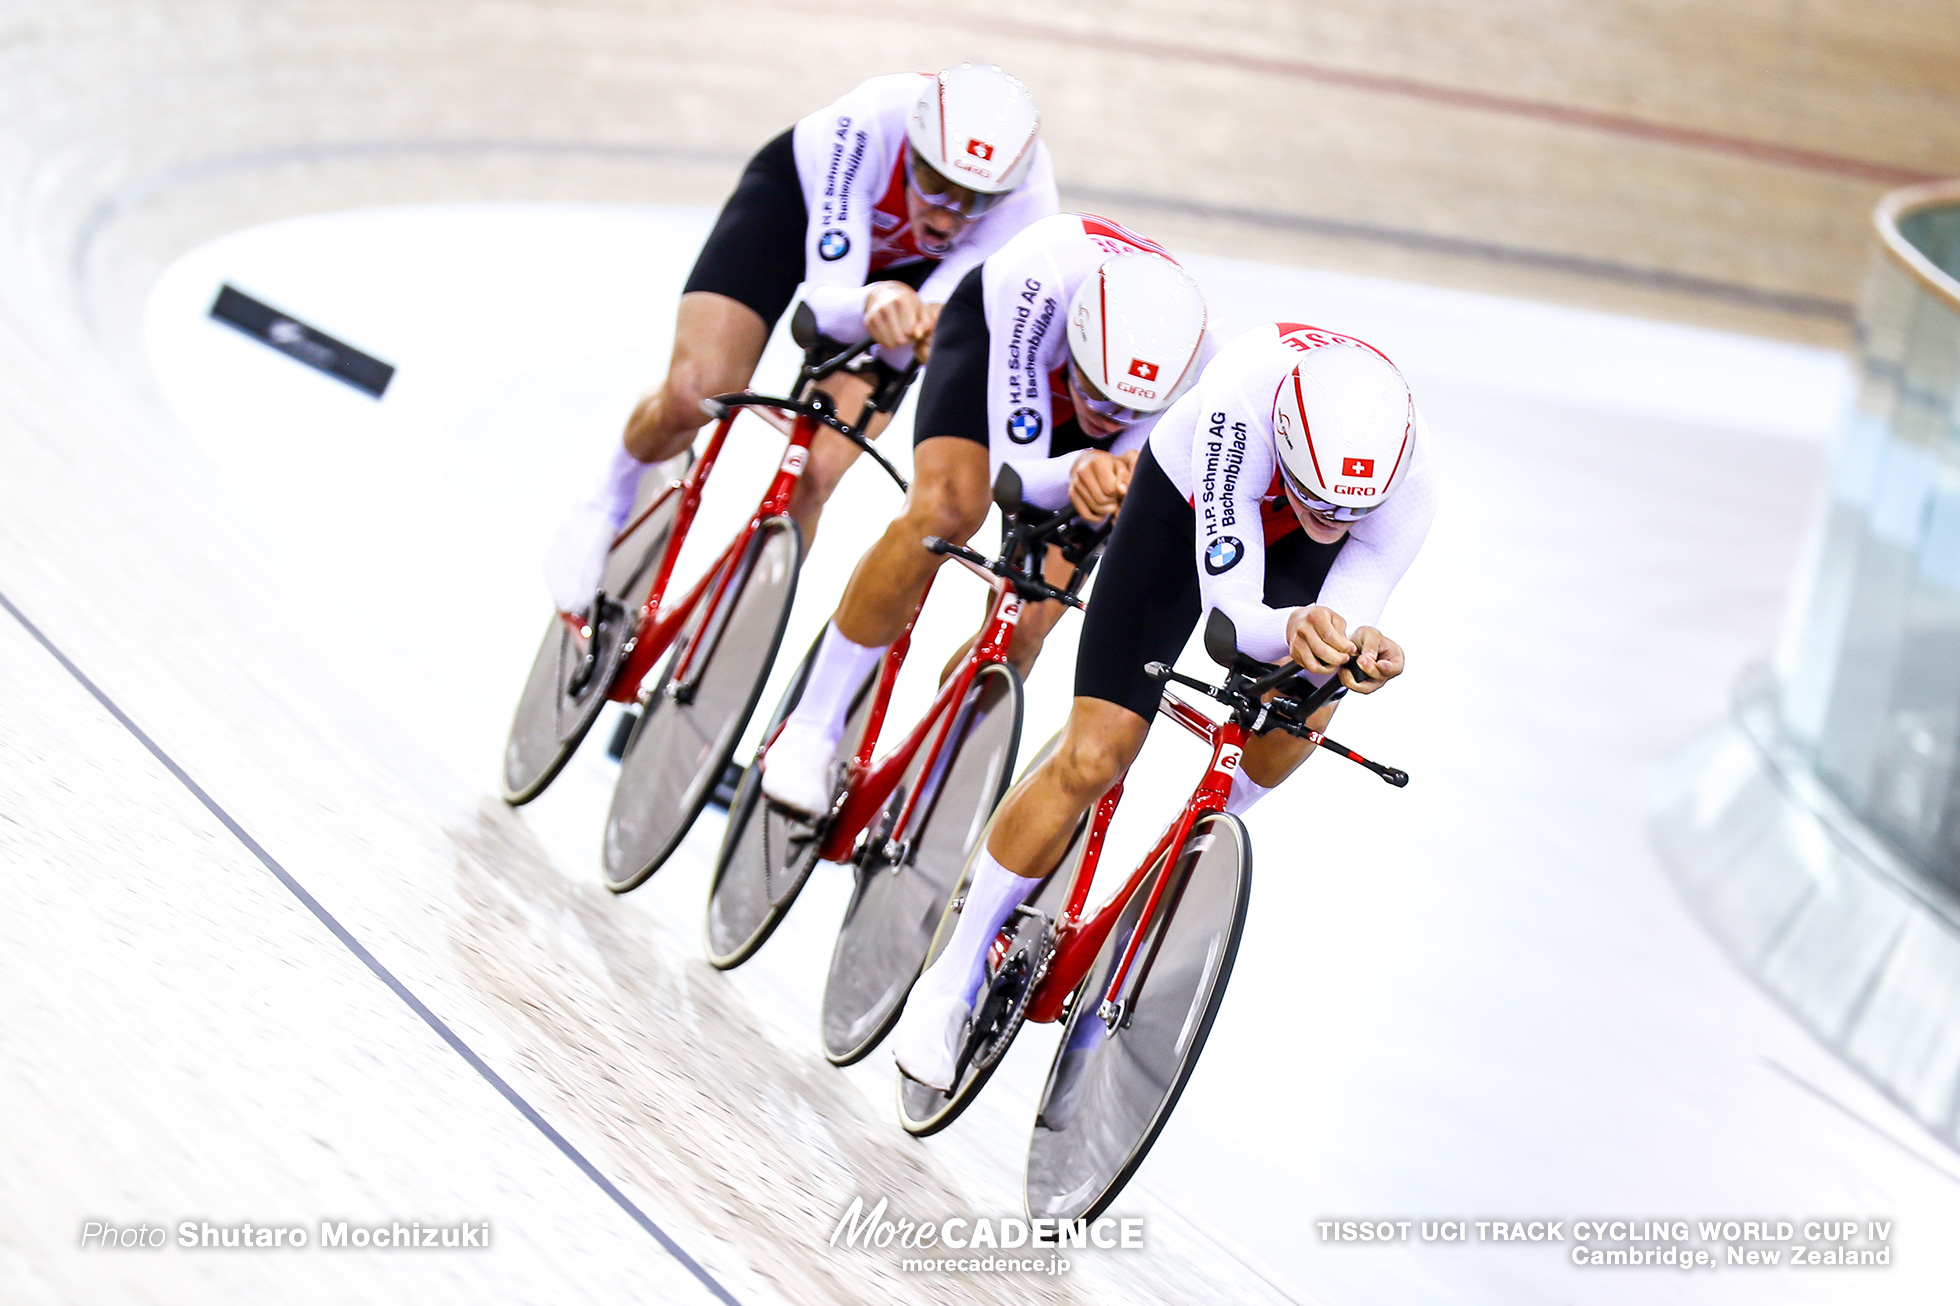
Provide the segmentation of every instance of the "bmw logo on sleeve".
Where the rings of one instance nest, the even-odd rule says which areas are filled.
[[[845,256],[850,251],[851,243],[847,234],[837,229],[830,229],[823,232],[818,241],[818,251],[821,258],[826,261],[835,261]]]
[[[1011,441],[1019,445],[1031,444],[1043,434],[1044,424],[1041,415],[1032,407],[1021,407],[1013,412],[1007,422],[1007,433]]]
[[[1204,564],[1207,572],[1212,575],[1218,575],[1229,570],[1239,562],[1244,553],[1244,546],[1238,538],[1230,536],[1220,536],[1211,542],[1205,552]]]

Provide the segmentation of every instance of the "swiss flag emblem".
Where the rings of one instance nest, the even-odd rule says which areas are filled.
[[[1374,474],[1374,459],[1350,457],[1343,460],[1342,475],[1351,477],[1364,478],[1371,478]]]
[[[1131,376],[1147,381],[1156,381],[1158,374],[1158,368],[1156,364],[1139,359],[1133,358],[1129,365],[1128,371]]]
[[[971,139],[967,142],[966,149],[967,153],[985,161],[991,161],[994,155],[994,147],[990,144],[977,139]]]

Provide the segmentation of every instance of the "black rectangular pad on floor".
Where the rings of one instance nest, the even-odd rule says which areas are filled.
[[[396,368],[327,335],[225,284],[211,307],[210,316],[295,359],[379,399],[387,389]]]

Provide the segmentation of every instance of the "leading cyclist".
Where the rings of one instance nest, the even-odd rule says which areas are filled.
[[[680,300],[670,369],[662,385],[638,403],[597,490],[562,526],[546,558],[547,583],[561,612],[582,612],[593,602],[609,546],[629,514],[642,471],[685,450],[706,420],[702,399],[746,388],[771,331],[801,285],[823,335],[842,342],[870,336],[887,350],[927,353],[940,305],[969,270],[1031,223],[1058,210],[1052,162],[1038,135],[1039,114],[1026,86],[996,67],[961,64],[934,75],[908,73],[874,77],[767,143],[749,163],[696,261]],[[809,546],[824,502],[859,450],[827,429],[817,436],[790,508]],[[870,390],[861,379],[840,375],[823,386],[850,413]],[[880,415],[867,433],[875,435],[888,418]]]
[[[1004,800],[987,847],[980,852],[951,941],[915,984],[891,1043],[903,1073],[942,1092],[950,1090],[965,1022],[983,977],[986,952],[1006,919],[1063,856],[1079,820],[1135,760],[1156,713],[1162,686],[1143,670],[1150,661],[1175,662],[1203,610],[1217,606],[1235,621],[1240,651],[1267,662],[1289,658],[1321,680],[1334,673],[1354,692],[1371,693],[1404,671],[1404,651],[1373,624],[1427,534],[1435,508],[1426,429],[1400,372],[1375,348],[1351,337],[1288,322],[1254,328],[1223,347],[1194,390],[1163,415],[1136,469],[1085,615],[1071,716],[1058,749]],[[1312,745],[1277,731],[1248,741],[1225,810],[1240,815],[1302,763]],[[1330,703],[1309,724],[1323,731],[1334,709]]]
[[[859,564],[822,639],[800,702],[764,757],[763,794],[783,807],[813,815],[827,810],[832,798],[830,766],[853,695],[909,620],[942,558],[923,547],[928,535],[963,544],[986,518],[994,476],[1004,462],[1021,473],[1024,500],[1049,509],[1072,503],[1085,518],[1105,518],[1121,504],[1137,456],[1158,416],[1195,380],[1209,351],[1206,303],[1192,278],[1153,242],[1092,214],[1058,214],[1035,223],[962,279],[941,318],[915,421],[914,477],[904,510]],[[1024,675],[1063,608],[1052,600],[1023,607],[1008,657]]]

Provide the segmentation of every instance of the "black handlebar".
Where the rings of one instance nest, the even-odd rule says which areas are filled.
[[[993,496],[1004,516],[1000,554],[990,560],[972,549],[935,536],[926,537],[925,547],[934,554],[955,557],[975,569],[1007,580],[1025,601],[1057,601],[1080,610],[1085,604],[1078,594],[1093,568],[1095,558],[1110,529],[1111,521],[1093,524],[1082,520],[1072,508],[1044,509],[1024,502],[1022,481],[1011,463],[998,469]],[[1064,559],[1075,566],[1067,586],[1055,587],[1040,574],[1040,563],[1049,545],[1060,547]]]
[[[806,302],[798,304],[791,322],[791,336],[806,354],[793,390],[795,398],[787,400],[745,392],[720,395],[701,401],[702,410],[718,421],[732,409],[744,406],[768,407],[805,416],[836,431],[870,457],[903,492],[909,490],[908,480],[861,434],[875,414],[895,412],[922,366],[916,357],[903,369],[894,368],[871,356],[877,341],[867,336],[826,356],[824,350],[836,344],[818,334],[814,312]],[[846,369],[871,382],[872,391],[854,424],[843,421],[830,397],[814,388],[815,384]]]
[[[1409,778],[1406,771],[1374,762],[1308,726],[1308,722],[1319,709],[1348,692],[1336,674],[1317,687],[1309,685],[1296,664],[1267,664],[1238,653],[1235,624],[1220,610],[1212,609],[1205,634],[1207,653],[1229,669],[1224,684],[1215,686],[1176,671],[1166,663],[1153,661],[1143,668],[1150,678],[1191,687],[1224,704],[1245,729],[1259,735],[1278,729],[1332,750],[1369,770],[1394,787],[1406,787]],[[1358,668],[1348,668],[1359,678]]]

